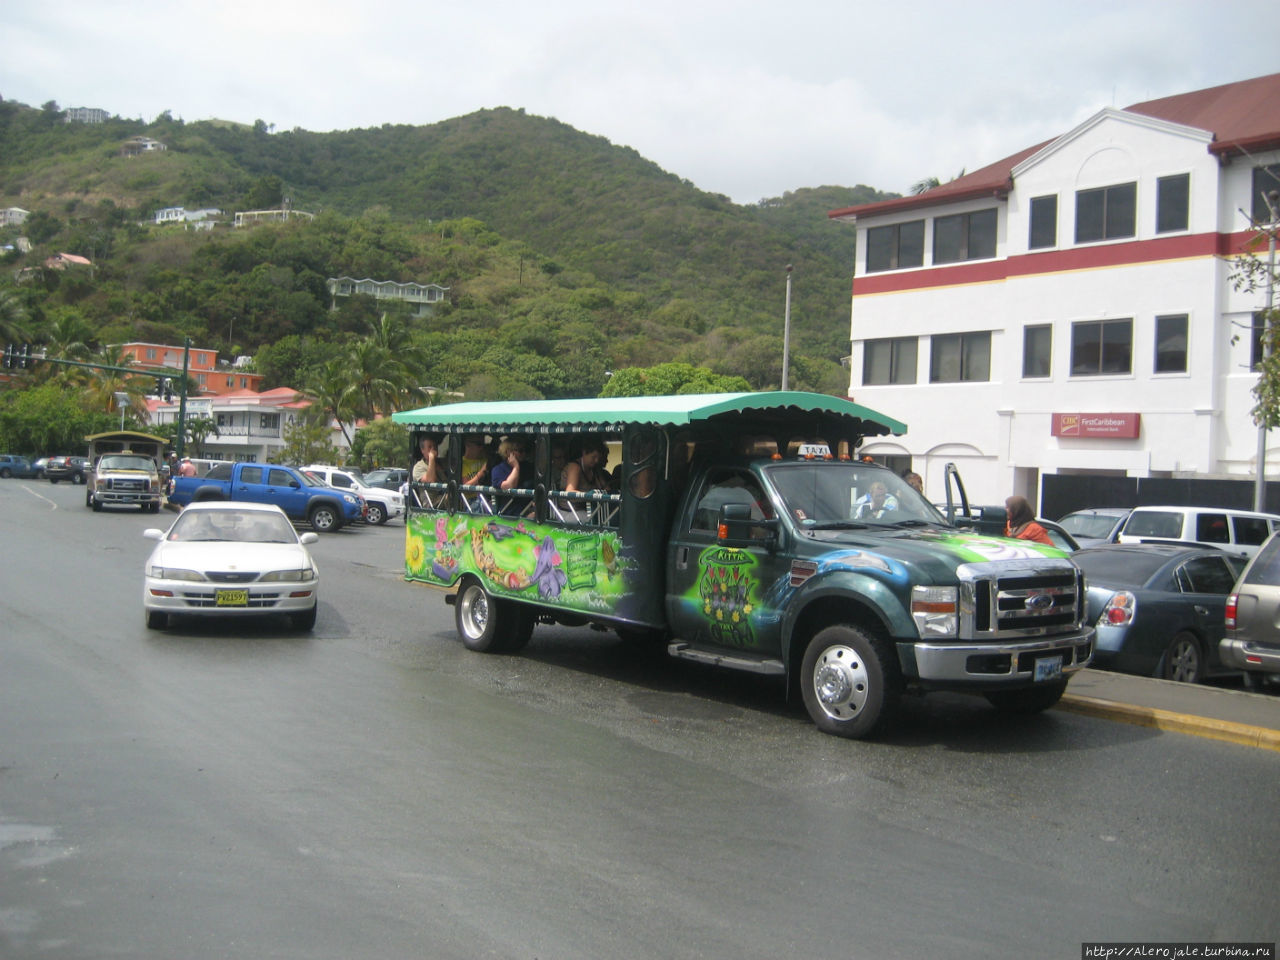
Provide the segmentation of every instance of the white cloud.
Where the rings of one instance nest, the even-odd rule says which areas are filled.
[[[1225,16],[1220,6],[1188,0],[1060,4],[992,2],[974,6],[931,0],[905,5],[834,0],[796,0],[791,5],[657,0],[640,7],[555,0],[539,5],[500,0],[473,7],[388,0],[263,0],[220,3],[66,0],[56,5],[27,5],[6,11],[6,58],[0,65],[0,95],[36,105],[52,98],[64,106],[100,106],[120,115],[149,119],[166,109],[187,120],[216,117],[322,131],[396,123],[428,124],[495,105],[521,107],[630,147],[699,187],[747,202],[804,186],[862,184],[899,192],[923,176],[950,177],[1065,131],[1098,110],[1263,74],[1274,70],[1273,31],[1248,28],[1275,19],[1270,0],[1237,0]]]

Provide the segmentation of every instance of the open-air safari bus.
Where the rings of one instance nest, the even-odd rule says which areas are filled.
[[[1082,626],[1078,571],[1058,550],[959,531],[894,472],[855,456],[864,437],[906,432],[906,425],[847,400],[799,391],[440,405],[393,414],[393,420],[410,427],[413,459],[424,435],[437,442],[439,478],[433,483],[412,482],[407,500],[405,579],[451,588],[458,632],[469,649],[506,653],[523,647],[537,622],[592,623],[631,638],[665,641],[672,656],[794,679],[813,718],[823,729],[846,736],[865,736],[886,719],[904,686],[978,689],[1011,706],[1040,709],[1060,697],[1067,676],[1088,662],[1092,631]],[[530,452],[527,485],[505,490],[489,482],[463,484],[463,459],[504,439]],[[563,468],[603,441],[619,464],[604,490],[567,491]],[[1017,579],[1018,589],[1006,603],[998,585],[1002,574]]]

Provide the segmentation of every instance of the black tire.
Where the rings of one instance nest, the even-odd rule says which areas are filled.
[[[56,484],[59,482],[58,478],[50,477],[48,478],[51,484]]]
[[[815,725],[824,732],[847,738],[862,739],[886,729],[895,717],[902,690],[902,679],[895,652],[887,640],[872,634],[864,628],[848,624],[838,624],[819,631],[808,644],[803,657],[800,680],[803,702]]]
[[[83,485],[86,481],[85,474],[78,472],[73,474],[71,478],[73,485]]]
[[[1180,682],[1197,683],[1203,679],[1204,667],[1203,656],[1198,639],[1189,632],[1184,631],[1175,636],[1159,661],[1156,675],[1161,678]]]
[[[516,652],[529,642],[535,621],[533,611],[525,605],[491,597],[475,577],[467,577],[461,583],[454,603],[456,629],[467,648],[478,652],[495,653]]]
[[[366,509],[366,519],[368,523],[376,525],[386,524],[388,516],[385,506],[378,502],[374,501],[368,501]]]
[[[102,503],[95,498],[91,498],[89,501],[89,505],[90,505],[94,512],[101,512],[102,508]]]
[[[1020,715],[1029,715],[1044,711],[1055,705],[1061,698],[1066,689],[1067,681],[1062,681],[1021,689],[989,692],[985,696],[989,703],[998,710],[1004,713]]]
[[[145,612],[145,620],[147,628],[155,630],[164,629],[168,624],[168,615],[161,611],[149,610]]]
[[[9,467],[0,468],[0,478],[4,479],[8,479],[12,477],[12,473]]]
[[[308,515],[309,523],[315,531],[323,533],[336,532],[342,525],[341,517],[336,507],[330,504],[322,503],[312,507]]]
[[[311,631],[316,623],[318,604],[312,606],[309,610],[302,612],[296,612],[289,615],[292,627],[297,630],[302,631]]]

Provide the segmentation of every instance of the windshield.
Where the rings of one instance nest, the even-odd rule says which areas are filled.
[[[265,511],[204,510],[183,512],[170,529],[167,540],[180,542],[203,541],[226,541],[272,543],[297,543],[297,537],[291,525],[283,515]]]
[[[1114,515],[1109,515],[1082,513],[1073,513],[1062,518],[1059,523],[1067,532],[1078,538],[1089,538],[1100,539],[1108,537],[1121,518]]]
[[[771,465],[766,474],[794,519],[810,527],[835,526],[892,525],[907,522],[945,523],[940,513],[913,488],[891,471],[871,464],[840,462],[807,462]]]
[[[102,457],[98,470],[139,470],[150,471],[155,469],[153,461],[146,457],[123,455],[109,455]]]

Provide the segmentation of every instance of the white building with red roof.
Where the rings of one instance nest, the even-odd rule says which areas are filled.
[[[855,225],[857,255],[852,287],[850,397],[909,424],[907,436],[872,440],[861,451],[924,474],[928,496],[942,499],[944,464],[957,462],[974,501],[994,504],[1017,492],[1037,503],[1045,476],[1084,474],[1109,477],[1255,476],[1258,434],[1250,415],[1261,343],[1253,320],[1266,295],[1235,290],[1232,260],[1256,234],[1249,217],[1272,222],[1264,194],[1280,188],[1280,74],[1100,112],[1068,132],[918,195],[830,211],[829,218]],[[1269,473],[1280,471],[1280,435],[1268,442]]]

